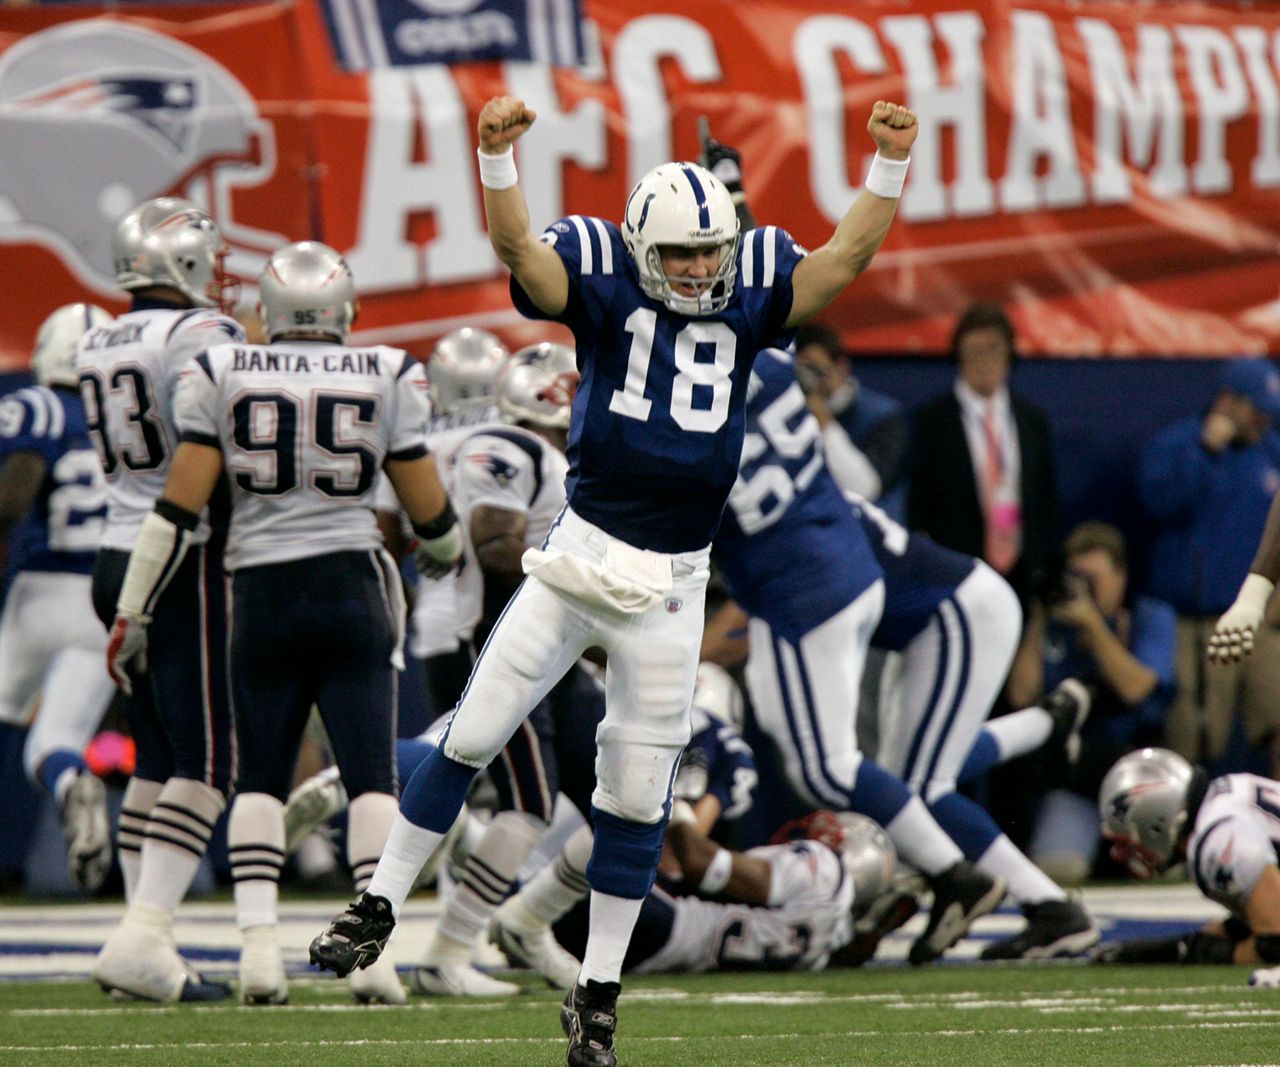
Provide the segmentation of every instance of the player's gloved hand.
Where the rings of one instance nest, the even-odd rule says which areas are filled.
[[[1280,987],[1280,966],[1255,970],[1250,976],[1249,985],[1258,988],[1273,988]]]
[[[730,193],[735,205],[741,204],[746,198],[743,182],[741,163],[741,156],[738,150],[713,139],[707,134],[703,135],[703,165],[723,183]]]
[[[115,617],[109,637],[107,652],[107,664],[110,675],[126,694],[132,695],[132,674],[144,672],[146,668],[147,626],[151,621],[149,617],[121,613]]]
[[[1255,633],[1262,623],[1266,607],[1274,587],[1273,583],[1261,575],[1250,573],[1246,578],[1232,606],[1221,616],[1209,641],[1207,650],[1210,661],[1223,664],[1239,662],[1252,654]]]
[[[463,541],[461,529],[451,505],[447,503],[444,510],[436,519],[424,524],[414,524],[415,537],[410,546],[417,570],[425,577],[434,579],[444,577],[456,569],[463,555]]]
[[[1199,931],[1170,938],[1140,939],[1123,942],[1104,942],[1094,947],[1089,954],[1091,962],[1105,964],[1228,964],[1232,962],[1233,946],[1229,940]]]

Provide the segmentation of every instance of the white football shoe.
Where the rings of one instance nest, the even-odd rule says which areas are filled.
[[[288,1003],[288,986],[278,936],[278,928],[273,924],[261,924],[242,930],[242,944],[239,973],[241,1003],[248,1006],[269,1005],[282,1005]]]
[[[171,918],[165,910],[142,902],[136,902],[127,909],[125,916],[109,937],[91,967],[91,978],[114,997],[166,1002],[215,1001],[229,996],[230,988],[220,983],[205,981],[178,953],[171,931]]]
[[[538,932],[531,932],[506,921],[503,909],[505,905],[498,909],[492,917],[488,929],[488,940],[498,948],[514,966],[521,966],[539,974],[554,988],[569,990],[576,983],[581,966],[580,961],[556,941],[549,927],[542,927]]]
[[[1280,987],[1280,966],[1254,970],[1251,975],[1249,981],[1250,986],[1261,988],[1273,988]]]
[[[430,996],[465,997],[510,996],[522,992],[519,985],[492,978],[470,964],[449,962],[436,965],[422,965],[415,968],[411,976],[411,983],[415,992]]]
[[[60,807],[60,817],[68,848],[68,867],[75,882],[89,892],[94,892],[101,887],[110,872],[112,860],[112,847],[104,784],[97,776],[86,770],[81,770],[64,795]]]
[[[385,950],[375,962],[365,968],[353,970],[348,977],[350,990],[357,1001],[364,1004],[404,1005],[407,1001],[407,992],[397,974],[392,954]]]
[[[285,855],[292,854],[311,831],[321,826],[347,807],[348,797],[340,778],[338,768],[334,765],[301,782],[289,795],[284,806],[285,840]]]

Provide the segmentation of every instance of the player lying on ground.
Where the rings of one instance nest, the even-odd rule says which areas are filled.
[[[1156,963],[1267,964],[1252,974],[1251,984],[1280,986],[1280,870],[1277,866],[1277,849],[1280,845],[1280,783],[1251,774],[1232,774],[1209,781],[1205,773],[1168,749],[1146,748],[1122,757],[1103,780],[1099,800],[1104,835],[1112,842],[1111,855],[1136,875],[1147,879],[1184,859],[1202,894],[1230,909],[1229,918],[1173,938],[1103,944],[1093,951],[1094,960],[1105,963]]]

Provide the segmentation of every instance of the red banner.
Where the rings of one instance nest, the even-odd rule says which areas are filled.
[[[521,179],[536,227],[570,212],[618,218],[631,183],[657,162],[698,156],[698,117],[706,115],[715,138],[740,148],[756,217],[788,228],[803,245],[821,245],[856,194],[873,147],[864,126],[875,98],[903,99],[921,115],[921,132],[895,228],[871,267],[825,314],[857,351],[902,352],[944,349],[954,315],[974,298],[1000,300],[1013,312],[1024,351],[1074,355],[1280,353],[1280,11],[1246,5],[863,0],[855,6],[809,1],[693,5],[667,0],[587,2],[599,47],[580,71],[517,63],[384,68],[357,75],[340,70],[317,0],[238,7],[157,6],[86,18],[83,6],[0,10],[0,366],[23,366],[40,319],[63,301],[88,298],[118,312],[125,306],[111,286],[110,233],[115,217],[142,198],[176,191],[209,207],[228,234],[234,271],[251,285],[268,251],[284,241],[318,237],[347,254],[362,295],[357,341],[396,343],[423,353],[437,335],[463,322],[488,325],[520,344],[547,334],[512,311],[502,270],[487,244],[474,157],[474,119],[485,98],[500,90],[523,96],[541,116],[519,148]]]

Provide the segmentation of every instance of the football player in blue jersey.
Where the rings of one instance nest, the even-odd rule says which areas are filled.
[[[31,365],[38,384],[9,394],[0,403],[0,544],[12,537],[7,556],[8,588],[0,624],[0,722],[26,726],[39,694],[39,710],[24,745],[24,765],[29,777],[56,799],[67,840],[69,868],[76,882],[92,892],[101,885],[111,866],[111,846],[104,786],[88,769],[82,754],[112,696],[114,685],[102,665],[107,639],[92,610],[90,578],[106,512],[106,490],[88,434],[83,406],[76,391],[75,348],[84,331],[111,320],[106,310],[78,302],[58,308],[41,324]]]
[[[368,892],[312,943],[312,960],[341,972],[369,963],[381,950],[418,872],[456,816],[472,777],[493,758],[523,718],[588,646],[607,652],[607,714],[597,733],[596,836],[588,874],[592,887],[591,932],[580,976],[561,1010],[571,1066],[612,1067],[619,977],[631,930],[654,875],[676,762],[689,734],[689,706],[698,659],[710,544],[736,475],[745,419],[746,377],[758,351],[826,307],[869,263],[891,226],[917,127],[915,114],[900,105],[878,100],[867,126],[878,149],[864,186],[826,244],[809,254],[776,226],[741,233],[731,196],[720,181],[696,163],[670,163],[654,168],[631,190],[621,227],[595,217],[569,216],[536,237],[517,177],[512,146],[536,120],[522,101],[503,95],[487,102],[478,119],[480,169],[491,244],[512,275],[512,299],[524,315],[564,323],[574,332],[582,382],[573,404],[568,446],[567,505],[542,550],[525,555],[526,579],[489,637],[439,751],[427,759],[405,788],[399,818]]]
[[[777,744],[789,781],[812,806],[864,813],[885,827],[900,855],[929,879],[936,899],[928,927],[911,949],[911,962],[921,964],[938,956],[960,937],[974,919],[996,907],[1004,893],[1005,882],[973,866],[901,779],[858,753],[853,729],[863,665],[885,608],[886,578],[868,536],[825,465],[818,425],[799,386],[791,354],[767,348],[752,370],[747,410],[748,424],[740,474],[714,546],[715,557],[741,608],[749,614],[746,677],[758,726]],[[943,717],[934,723],[933,740],[940,745],[952,723]],[[786,557],[790,566],[779,569],[777,559]]]
[[[854,509],[881,566],[885,582],[885,609],[872,641],[873,646],[900,654],[899,683],[883,694],[879,707],[879,761],[925,799],[933,816],[973,863],[989,874],[1002,878],[1029,921],[1022,932],[986,946],[982,959],[1048,958],[1078,954],[1099,940],[1099,931],[1086,912],[1012,843],[983,808],[957,790],[957,782],[1005,680],[1021,634],[1021,613],[1013,588],[983,561],[939,546],[926,537],[911,534],[873,504],[853,496]],[[1081,683],[1068,678],[1043,700],[1043,708],[1022,710],[1012,730],[1019,735],[1047,721],[1049,735],[1064,737],[1079,729],[1089,709],[1090,695]]]

